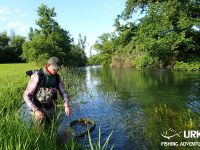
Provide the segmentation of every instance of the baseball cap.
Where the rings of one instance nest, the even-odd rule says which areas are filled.
[[[54,56],[55,57],[51,57],[48,61],[48,65],[49,63],[51,65],[53,69],[57,70],[61,68],[62,63],[61,63],[60,59]]]

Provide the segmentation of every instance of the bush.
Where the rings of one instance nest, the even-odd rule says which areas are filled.
[[[124,53],[126,54],[120,54],[119,53],[115,54],[112,58],[112,63],[109,65],[112,67],[131,67],[131,68],[135,67],[132,62],[132,60],[135,58],[135,54],[134,53],[128,54]]]
[[[200,62],[199,61],[195,61],[188,63],[186,63],[182,61],[178,62],[180,61],[176,61],[175,65],[173,66],[173,70],[188,71],[195,71],[200,69]]]
[[[36,61],[37,65],[42,66],[44,66],[47,62],[49,58],[48,54],[46,53],[40,55],[39,56]]]
[[[143,69],[147,67],[152,66],[156,63],[157,59],[152,57],[148,54],[146,53],[142,53],[142,54],[135,58],[133,62],[133,63],[136,67],[138,69]]]

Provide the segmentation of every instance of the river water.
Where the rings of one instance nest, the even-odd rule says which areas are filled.
[[[66,126],[71,121],[78,118],[88,117],[96,122],[96,128],[91,134],[92,141],[94,142],[98,140],[99,128],[101,131],[101,144],[103,144],[111,132],[113,131],[112,135],[109,141],[108,147],[114,145],[114,149],[121,150],[131,150],[150,149],[150,148],[143,135],[143,131],[145,124],[145,109],[146,109],[152,106],[157,106],[161,104],[165,104],[169,107],[179,110],[189,107],[194,111],[198,113],[199,107],[195,108],[195,107],[200,99],[200,72],[174,72],[167,70],[152,70],[138,71],[131,69],[123,68],[125,69],[118,69],[94,67],[87,67],[82,70],[85,75],[85,79],[84,83],[87,90],[82,91],[74,98],[71,99],[74,100],[72,108],[72,115],[69,117],[63,120],[61,128]],[[88,143],[88,137],[79,138],[79,142],[84,143],[86,146]]]

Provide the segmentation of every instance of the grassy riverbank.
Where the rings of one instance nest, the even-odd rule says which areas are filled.
[[[21,150],[36,149],[40,150],[55,149],[64,149],[65,145],[60,144],[58,140],[57,135],[56,124],[53,123],[46,131],[41,128],[34,130],[30,130],[25,124],[21,122],[19,115],[19,109],[22,104],[22,96],[26,86],[29,79],[30,78],[25,76],[25,71],[32,69],[36,69],[40,68],[33,64],[1,64],[0,67],[1,72],[0,77],[0,130],[0,149],[13,150]],[[69,94],[75,95],[75,93],[79,90],[81,82],[81,77],[78,78],[78,75],[73,71],[67,70],[67,75],[65,79],[66,83],[67,81],[71,84],[69,85],[66,84],[67,91],[68,89]],[[80,146],[74,142],[72,142],[71,145],[67,145],[68,149],[78,149]],[[66,75],[63,74],[66,70],[62,70],[62,77]],[[37,129],[37,126],[33,127]]]

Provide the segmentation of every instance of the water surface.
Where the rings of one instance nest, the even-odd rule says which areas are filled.
[[[72,111],[74,113],[68,118],[64,119],[61,126],[62,130],[71,121],[78,118],[87,117],[95,121],[96,123],[96,129],[90,134],[94,143],[98,138],[99,127],[101,130],[101,142],[103,143],[111,132],[114,131],[109,142],[109,146],[114,145],[114,149],[129,149],[133,150],[142,149],[149,149],[149,146],[143,135],[143,131],[145,124],[145,110],[153,106],[158,106],[162,104],[166,104],[169,107],[179,111],[183,110],[195,102],[195,105],[200,99],[200,76],[199,72],[172,72],[168,70],[160,70],[138,71],[131,69],[117,69],[94,67],[87,67],[82,70],[86,77],[84,83],[87,89],[80,93],[75,97],[71,99],[74,100]],[[88,139],[83,137],[78,140],[87,145],[88,144]],[[193,105],[191,108],[198,113],[198,108],[193,109]]]

